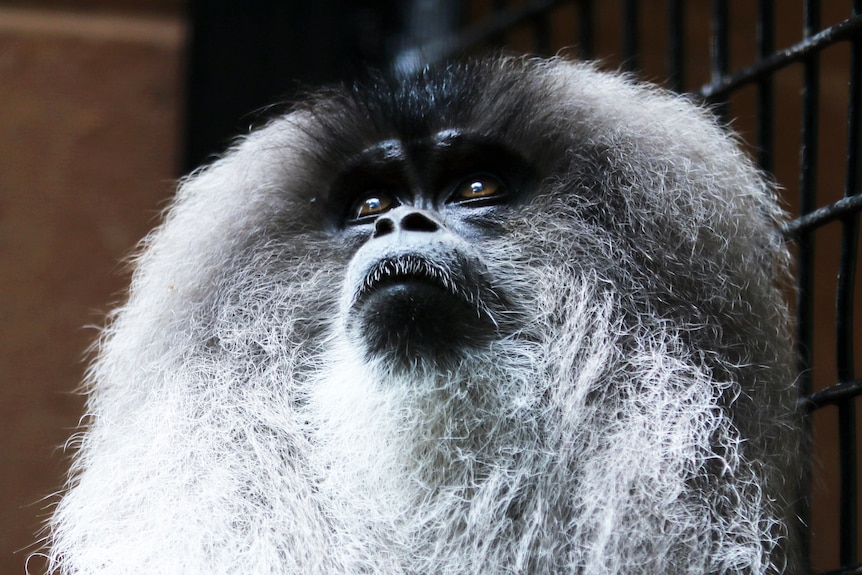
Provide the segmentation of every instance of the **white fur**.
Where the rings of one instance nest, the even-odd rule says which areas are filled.
[[[346,259],[322,232],[304,225],[309,202],[290,195],[314,176],[303,153],[316,148],[316,111],[297,111],[249,137],[222,160],[185,182],[165,223],[145,242],[127,303],[113,316],[90,374],[89,424],[75,442],[78,448],[68,489],[51,523],[50,571],[71,574],[470,574],[801,573],[793,523],[799,447],[786,312],[776,285],[787,256],[770,227],[780,215],[768,187],[728,137],[704,113],[683,100],[579,64],[501,59],[484,65],[490,87],[508,75],[523,74],[536,94],[535,122],[548,120],[606,153],[608,170],[590,190],[575,189],[575,175],[554,176],[499,238],[477,248],[500,292],[518,301],[509,318],[521,327],[442,371],[419,359],[411,373],[363,357],[345,334],[338,311]],[[603,193],[622,198],[614,220],[632,236],[631,246],[583,215],[602,206]],[[476,102],[475,129],[494,124],[494,101]],[[662,307],[676,291],[691,295],[689,310]],[[275,212],[294,224],[286,231],[268,219]],[[560,142],[576,159],[580,148]]]

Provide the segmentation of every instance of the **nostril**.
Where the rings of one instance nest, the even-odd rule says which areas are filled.
[[[392,233],[395,229],[395,225],[391,218],[386,216],[378,218],[375,222],[372,237],[376,238]]]
[[[439,230],[439,226],[436,222],[420,212],[411,212],[403,217],[400,222],[400,227],[406,231],[435,232]]]

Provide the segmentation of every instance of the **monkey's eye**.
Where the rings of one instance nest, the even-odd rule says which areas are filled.
[[[505,189],[499,180],[494,177],[487,174],[474,175],[462,181],[456,186],[448,200],[451,203],[469,203],[475,201],[481,201],[481,204],[501,198],[505,193]]]
[[[366,193],[358,197],[351,207],[348,216],[350,223],[362,223],[379,215],[399,205],[399,201],[393,194],[383,191],[375,191]]]

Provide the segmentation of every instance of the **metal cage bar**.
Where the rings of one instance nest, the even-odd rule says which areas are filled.
[[[766,74],[758,80],[757,103],[756,115],[757,119],[757,158],[759,166],[767,172],[772,172],[774,168],[773,162],[774,158],[774,92],[772,75]],[[757,27],[757,58],[760,63],[773,53],[775,44],[774,35],[774,5],[772,0],[759,0],[758,4]]]
[[[842,219],[842,234],[840,264],[837,282],[836,309],[836,357],[838,383],[853,381],[854,376],[853,345],[853,307],[859,232],[858,213],[848,213]],[[853,398],[846,398],[839,402],[839,455],[841,459],[840,560],[842,565],[854,564],[858,561],[856,545],[858,529],[857,521],[858,495],[856,429],[855,403]],[[848,130],[844,196],[849,199],[860,192],[860,109],[862,94],[862,38],[857,37],[851,41],[851,54],[848,108]],[[858,16],[862,10],[862,0],[854,0],[853,15]]]
[[[638,70],[640,66],[639,63],[639,42],[640,38],[639,29],[639,4],[638,0],[623,0],[622,32],[623,42],[622,50],[624,58],[622,66],[628,70]]]
[[[685,83],[684,52],[685,40],[684,11],[684,2],[680,0],[668,0],[667,15],[668,39],[667,52],[668,84],[671,89],[680,92],[684,89]]]
[[[817,130],[819,111],[819,51],[810,50],[805,54],[803,63],[802,126],[800,157],[799,192],[800,216],[806,216],[816,209]],[[798,254],[797,285],[798,289],[796,313],[797,317],[797,338],[801,392],[805,397],[811,393],[810,371],[812,363],[813,326],[814,246],[813,228],[802,232],[796,239]],[[805,0],[804,23],[803,35],[805,40],[810,39],[819,27],[819,0]]]
[[[595,43],[593,2],[590,0],[581,0],[575,3],[578,16],[577,30],[581,56],[586,59],[592,59],[595,54],[594,49]]]
[[[729,32],[728,27],[729,9],[727,0],[713,0],[713,5],[711,25],[711,82],[716,83],[728,73],[729,61]],[[726,119],[727,113],[726,102],[722,99],[712,99],[716,106],[715,110],[717,114]]]

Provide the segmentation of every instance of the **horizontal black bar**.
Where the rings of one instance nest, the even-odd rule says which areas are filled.
[[[796,238],[806,231],[820,226],[831,221],[838,219],[845,215],[862,211],[862,194],[858,194],[853,196],[847,197],[813,211],[805,215],[786,223],[780,227],[780,231],[785,238],[790,240]]]
[[[842,382],[814,393],[800,400],[802,405],[806,410],[810,411],[818,409],[827,405],[834,404],[858,396],[862,396],[862,379],[858,379],[846,382]]]
[[[723,77],[719,80],[703,86],[699,91],[700,95],[707,99],[724,97],[730,92],[742,86],[757,80],[761,76],[775,71],[793,62],[799,61],[812,52],[820,50],[827,46],[850,37],[862,30],[862,16],[854,16],[836,25],[826,29],[796,44],[737,72]]]

